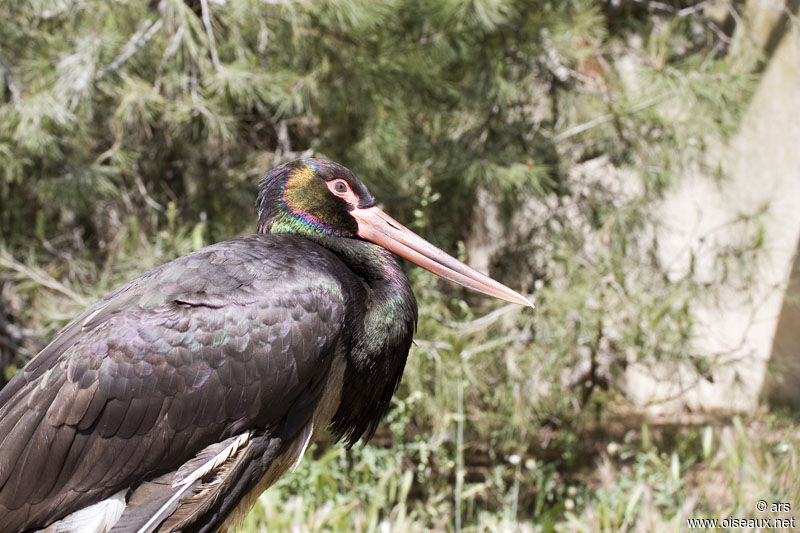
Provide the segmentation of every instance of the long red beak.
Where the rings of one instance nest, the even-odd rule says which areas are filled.
[[[358,235],[362,238],[377,244],[444,278],[476,291],[517,304],[534,307],[533,303],[525,297],[513,290],[459,261],[420,237],[402,225],[377,207],[352,209],[350,213],[358,223]]]

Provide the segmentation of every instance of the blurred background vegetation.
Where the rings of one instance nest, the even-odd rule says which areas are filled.
[[[84,306],[135,275],[193,249],[255,230],[254,201],[258,176],[278,163],[308,154],[338,160],[360,175],[389,212],[432,241],[536,299],[535,313],[466,293],[414,268],[409,271],[421,304],[420,326],[406,373],[389,417],[370,444],[347,451],[320,442],[299,468],[262,496],[244,531],[668,531],[684,529],[687,516],[753,516],[754,497],[800,505],[800,448],[793,416],[763,407],[754,415],[654,423],[632,403],[620,381],[628,364],[683,359],[708,378],[716,361],[692,350],[695,301],[723,286],[724,276],[700,282],[691,275],[669,276],[657,252],[658,202],[690,167],[722,181],[726,174],[706,153],[727,141],[739,125],[770,51],[734,41],[745,2],[610,0],[520,1],[216,0],[35,0],[0,3],[0,360],[6,381]],[[714,252],[718,273],[736,269],[746,278],[762,244],[758,216],[740,219],[741,244]]]

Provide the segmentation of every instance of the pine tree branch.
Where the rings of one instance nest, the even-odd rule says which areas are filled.
[[[115,72],[129,59],[137,52],[160,30],[163,25],[163,20],[160,18],[154,21],[150,20],[144,22],[139,30],[131,36],[122,53],[117,56],[109,65],[100,69],[96,77],[99,78],[110,72]]]
[[[141,177],[137,173],[135,176],[135,183],[138,189],[146,204],[152,208],[158,211],[163,212],[164,208],[160,203],[155,200],[149,195],[146,187]]]
[[[466,322],[450,322],[446,323],[447,327],[458,330],[460,335],[466,335],[478,332],[487,329],[503,316],[510,312],[521,309],[518,304],[507,304],[491,312],[486,315],[474,320]]]
[[[2,70],[3,76],[6,84],[11,94],[11,101],[14,106],[18,106],[20,101],[20,96],[19,91],[14,82],[11,72],[9,68],[1,56],[0,59],[0,70]]]
[[[711,3],[711,0],[705,0],[693,5],[679,9],[665,3],[656,1],[649,1],[648,5],[654,8],[664,11],[672,13],[680,17],[687,16],[698,12],[702,10]],[[643,0],[636,0],[640,2]]]
[[[555,143],[560,142],[574,136],[600,125],[614,120],[618,116],[622,114],[632,114],[653,106],[659,103],[668,97],[668,94],[664,94],[647,100],[619,113],[609,113],[570,128],[552,137],[551,141]]]
[[[661,11],[672,14],[678,17],[683,17],[696,15],[700,20],[723,44],[728,45],[731,43],[731,38],[715,23],[700,13],[707,5],[711,3],[711,0],[704,0],[694,5],[679,9],[663,2],[651,0],[632,0],[636,3],[646,3],[652,9]]]
[[[201,0],[202,15],[202,19],[208,38],[210,51],[212,62],[217,70],[221,70],[221,66],[216,47],[210,16],[208,4],[208,0]]]
[[[475,345],[461,352],[462,361],[467,361],[475,355],[482,352],[496,349],[502,346],[513,343],[518,338],[518,334],[516,331],[512,333],[499,338],[489,340],[481,344]]]
[[[281,151],[285,153],[291,153],[291,143],[288,131],[287,121],[285,119],[279,121],[275,129],[277,134],[277,140],[278,146]]]
[[[78,303],[84,305],[88,305],[88,299],[76,293],[41,269],[35,268],[31,268],[16,260],[4,250],[0,250],[0,267],[4,267],[17,272],[27,277],[39,285],[50,289],[60,293]]]

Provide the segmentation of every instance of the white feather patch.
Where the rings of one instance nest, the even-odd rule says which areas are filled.
[[[251,432],[247,432],[240,435],[235,439],[225,448],[201,466],[181,477],[179,472],[172,486],[177,487],[184,485],[189,485],[201,478],[218,467],[239,450],[246,442],[250,440]]]
[[[249,441],[252,434],[251,432],[245,432],[234,439],[231,443],[210,459],[192,471],[181,476],[180,471],[176,474],[176,478],[172,486],[177,489],[174,495],[160,507],[158,511],[136,532],[138,533],[144,533],[152,531],[167,517],[163,514],[183,496],[193,483],[220,466],[239,450],[243,445]]]
[[[310,444],[313,433],[313,423],[309,423],[304,429],[305,435],[302,446],[291,468],[291,471],[294,472],[297,468],[302,460]]]
[[[107,304],[100,307],[94,311],[85,318],[82,323],[82,329],[85,329],[88,323],[92,320],[102,311],[107,307]]]
[[[121,516],[126,506],[125,495],[126,491],[122,490],[106,499],[74,512],[51,525],[43,531],[55,533],[105,533],[113,527]]]

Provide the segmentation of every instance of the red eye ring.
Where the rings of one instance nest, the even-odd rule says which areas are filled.
[[[335,179],[327,182],[326,184],[331,193],[341,198],[350,205],[355,206],[359,204],[359,198],[353,191],[347,181],[343,179]]]

